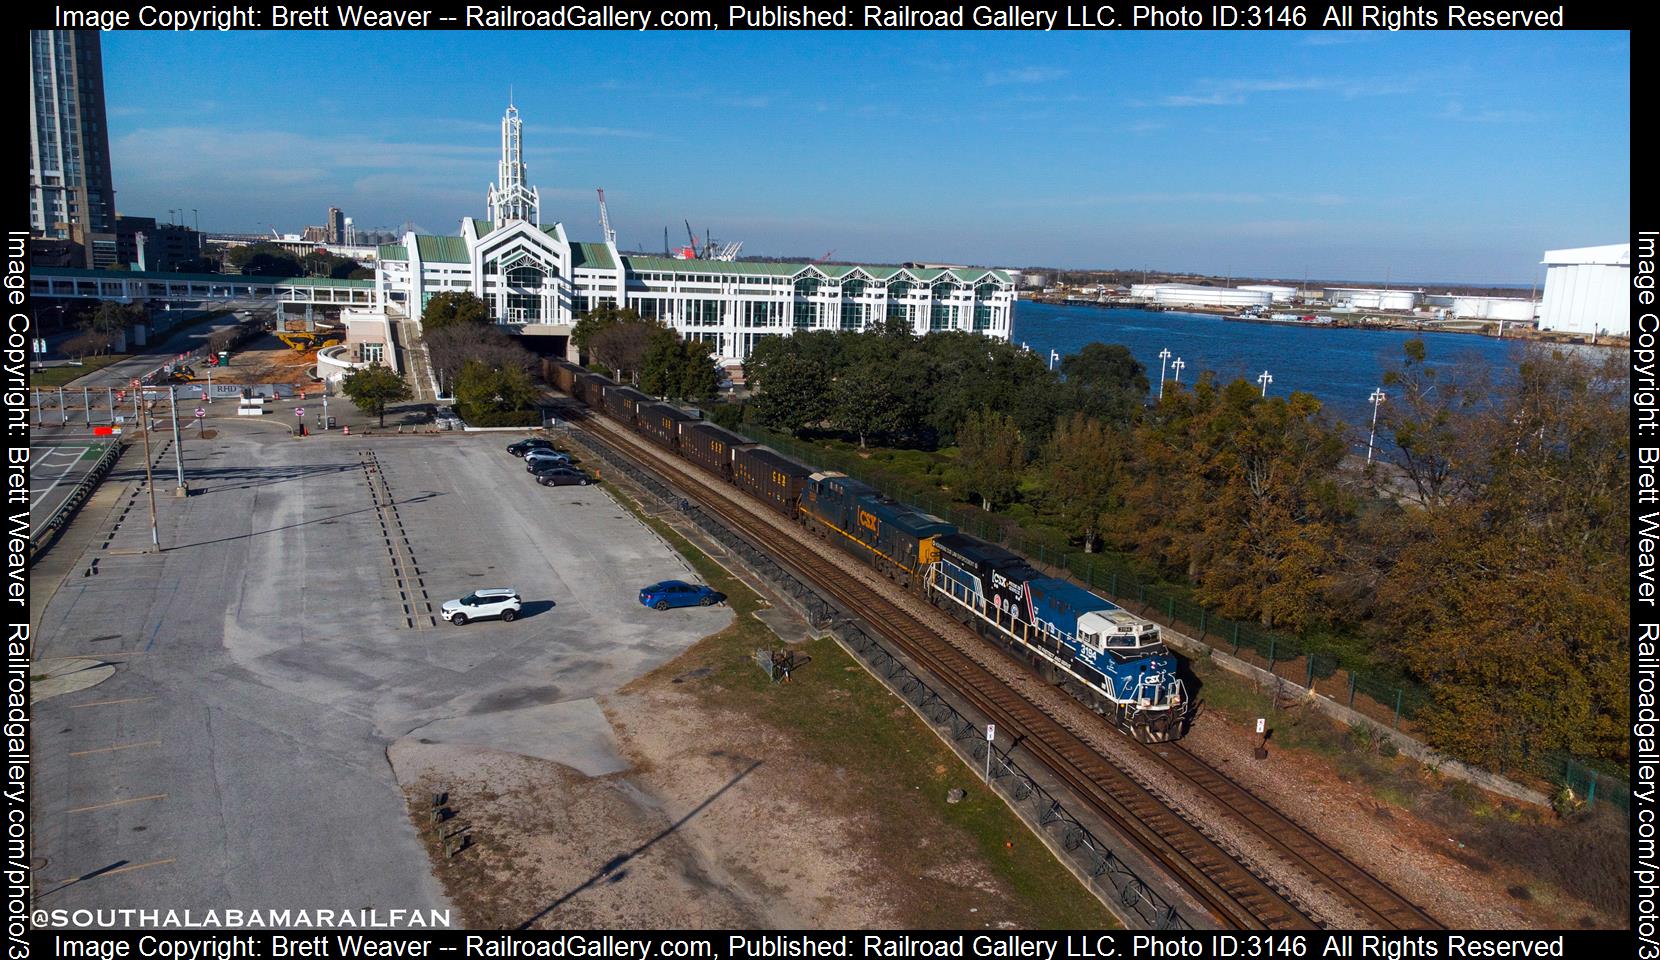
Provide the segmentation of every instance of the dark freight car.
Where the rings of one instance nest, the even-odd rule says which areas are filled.
[[[578,398],[597,412],[604,410],[604,392],[606,388],[615,387],[614,382],[600,374],[589,372],[576,373],[575,382]]]
[[[639,407],[637,421],[638,429],[657,444],[671,451],[677,450],[677,442],[681,424],[693,421],[692,417],[667,404],[659,403],[648,403]]]
[[[746,446],[737,449],[732,458],[733,482],[738,488],[763,500],[786,517],[795,518],[802,491],[813,470],[764,446]]]
[[[812,522],[831,531],[849,532],[856,522],[856,506],[859,498],[878,493],[872,486],[838,472],[827,471],[811,474],[802,494],[802,506]]]
[[[753,442],[715,425],[699,421],[690,421],[680,424],[680,452],[689,460],[729,481],[732,479],[732,459],[735,451],[746,446],[753,446]]]
[[[579,371],[578,367],[566,361],[544,358],[544,377],[550,381],[557,389],[566,394],[575,397],[575,378]]]
[[[605,389],[604,396],[606,407],[613,417],[623,422],[631,424],[635,423],[636,411],[640,406],[656,403],[652,398],[631,387],[625,386],[613,386]]]

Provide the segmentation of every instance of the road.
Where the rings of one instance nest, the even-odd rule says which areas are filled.
[[[237,321],[233,312],[220,319],[176,331],[157,342],[140,348],[133,356],[89,373],[67,384],[65,390],[125,388],[133,378],[145,376],[178,355],[204,345],[217,332],[237,326]],[[245,304],[234,302],[228,305],[233,308],[246,308]]]

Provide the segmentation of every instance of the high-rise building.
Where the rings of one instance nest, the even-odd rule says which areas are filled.
[[[32,93],[30,100],[30,208],[32,229],[37,235],[62,238],[77,234],[101,241],[107,233],[112,256],[115,208],[107,130],[99,33],[91,30],[31,30],[30,70]]]
[[[345,227],[345,218],[343,212],[338,207],[329,207],[325,226],[328,232],[328,242],[337,244],[344,243]]]

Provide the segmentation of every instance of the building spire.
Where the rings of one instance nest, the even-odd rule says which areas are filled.
[[[539,192],[526,184],[526,170],[522,155],[522,122],[512,100],[511,86],[510,101],[502,120],[501,131],[502,150],[497,182],[491,186],[487,199],[488,217],[497,226],[514,221],[528,221],[539,226]]]

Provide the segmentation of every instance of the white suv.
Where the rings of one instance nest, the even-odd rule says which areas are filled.
[[[446,602],[441,606],[441,614],[444,619],[459,626],[473,620],[490,617],[499,617],[504,623],[514,620],[521,608],[521,599],[517,590],[512,588],[478,590],[464,597]]]

